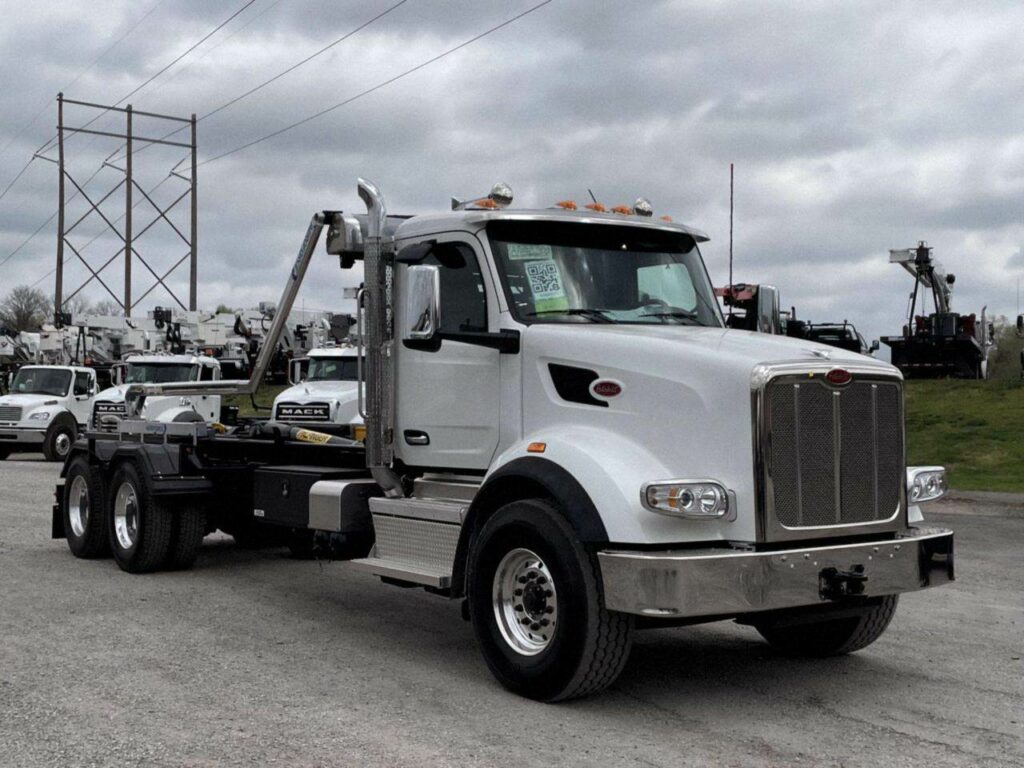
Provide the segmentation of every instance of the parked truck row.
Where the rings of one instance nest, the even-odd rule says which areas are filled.
[[[52,529],[78,557],[110,556],[127,573],[190,567],[205,533],[218,529],[243,538],[257,531],[403,587],[419,586],[438,599],[459,600],[492,673],[508,690],[550,702],[595,693],[612,684],[625,665],[636,630],[728,619],[752,625],[779,651],[797,655],[838,655],[868,646],[886,630],[902,593],[945,584],[954,578],[953,533],[923,524],[919,505],[944,493],[944,469],[906,466],[902,374],[884,362],[816,342],[727,328],[701,257],[702,232],[655,216],[647,200],[611,210],[564,201],[545,209],[516,209],[506,185],[437,215],[391,216],[374,184],[358,182],[365,214],[325,210],[314,214],[286,283],[278,311],[248,379],[129,383],[115,430],[89,429],[72,445],[56,491]],[[312,357],[300,393],[278,402],[269,420],[243,420],[235,426],[151,418],[149,400],[253,393],[261,383],[275,343],[324,230],[327,250],[346,269],[363,265],[355,351]],[[330,364],[338,377],[354,359],[356,430],[331,431],[354,411],[314,386]]]

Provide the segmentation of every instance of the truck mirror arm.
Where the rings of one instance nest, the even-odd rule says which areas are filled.
[[[403,340],[403,344],[406,348],[430,352],[438,352],[441,347],[441,342],[445,340],[496,349],[503,354],[518,354],[520,350],[520,344],[521,336],[519,331],[507,329],[495,332],[480,331],[448,332],[443,331],[436,333],[431,339],[409,339]]]

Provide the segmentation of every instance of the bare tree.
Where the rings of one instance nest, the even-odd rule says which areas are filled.
[[[93,309],[92,304],[87,297],[79,294],[64,300],[63,305],[63,311],[71,314],[73,318],[77,316],[90,313]]]
[[[14,287],[0,302],[0,325],[15,333],[25,331],[37,330],[48,317],[53,304],[41,290],[34,289],[26,285]]]
[[[92,306],[91,311],[94,315],[111,316],[119,316],[123,314],[123,310],[118,303],[110,299],[106,299],[98,302]]]

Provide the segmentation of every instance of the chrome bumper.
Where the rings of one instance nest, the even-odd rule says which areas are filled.
[[[14,427],[0,427],[0,446],[9,445],[42,445],[45,437],[45,429],[26,428]]]
[[[598,552],[607,609],[620,612],[659,617],[729,616],[768,610],[815,605],[835,598],[835,577],[850,573],[858,583],[859,596],[870,597],[907,592],[948,583],[954,579],[953,531],[935,528],[911,528],[895,539],[881,542],[809,547],[769,552],[705,549],[647,552],[609,550]]]

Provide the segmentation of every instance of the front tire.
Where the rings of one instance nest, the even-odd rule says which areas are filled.
[[[796,622],[777,617],[769,617],[754,623],[754,627],[775,650],[790,656],[824,657],[848,654],[863,649],[879,638],[890,624],[898,603],[897,594],[874,599],[865,606],[852,609],[840,608],[824,612],[813,620],[802,617]],[[843,614],[837,618],[828,617],[838,612]]]
[[[65,535],[70,551],[78,558],[94,558],[108,555],[110,550],[106,530],[105,507],[105,490],[102,476],[98,469],[91,467],[86,457],[80,455],[70,462],[65,478],[64,492],[61,500]]]
[[[43,454],[47,461],[56,462],[63,462],[69,454],[77,435],[77,426],[63,419],[58,419],[47,431],[43,445]]]
[[[7,459],[11,452],[9,449],[4,448],[0,448],[0,461],[3,461]]]
[[[468,572],[468,602],[473,628],[491,673],[510,691],[540,701],[559,701],[597,693],[613,683],[625,666],[631,646],[632,616],[607,611],[603,605],[599,567],[595,556],[583,547],[568,521],[549,501],[523,500],[504,505],[482,527],[471,548]]]
[[[107,494],[108,514],[108,534],[112,554],[120,569],[132,573],[143,573],[155,571],[165,564],[169,550],[173,526],[171,511],[153,498],[143,475],[134,463],[124,462],[114,474]]]

